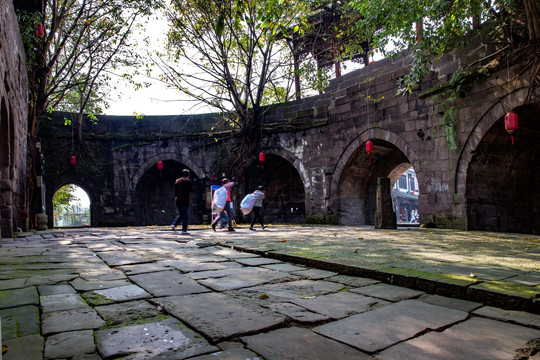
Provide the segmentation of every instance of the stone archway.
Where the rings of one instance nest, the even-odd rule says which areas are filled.
[[[177,214],[177,210],[174,200],[174,186],[175,180],[181,176],[182,170],[187,169],[191,172],[191,178],[194,183],[195,190],[191,197],[190,216],[190,223],[195,224],[201,224],[205,206],[202,195],[204,192],[204,187],[196,173],[186,165],[175,160],[161,160],[163,164],[163,170],[158,170],[157,161],[141,175],[139,180],[134,189],[134,212],[135,224],[139,226],[152,225],[170,225]]]
[[[345,225],[361,225],[374,223],[376,188],[377,177],[390,177],[393,184],[404,171],[415,164],[417,158],[415,153],[403,139],[395,134],[380,128],[372,128],[359,135],[347,148],[338,162],[332,179],[330,193],[331,198],[336,200],[331,205],[332,211],[339,214],[340,222]],[[365,144],[369,140],[374,142],[374,150],[371,163],[365,149]]]
[[[540,233],[540,148],[537,143],[540,138],[540,124],[537,117],[540,112],[540,102],[510,109],[519,116],[519,130],[515,132],[515,145],[511,144],[510,136],[505,132],[503,108],[494,111],[488,116],[493,120],[489,127],[487,121],[480,123],[476,130],[482,133],[479,141],[473,149],[468,152],[469,156],[464,180],[461,176],[457,189],[465,192],[467,221],[468,230],[479,230],[530,233]],[[472,139],[467,145],[472,146]],[[464,163],[459,164],[464,167]],[[497,119],[493,118],[498,115]]]
[[[266,161],[262,167],[258,162],[254,162],[244,173],[244,181],[240,189],[242,197],[256,189],[260,184],[266,188],[266,195],[264,203],[265,222],[305,223],[306,215],[306,206],[304,184],[301,174],[297,169],[299,162],[295,165],[288,159],[273,153],[266,153]]]

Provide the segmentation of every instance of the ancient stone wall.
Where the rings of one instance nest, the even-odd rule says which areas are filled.
[[[12,0],[0,0],[0,70],[0,122],[0,237],[11,237],[18,227],[24,228],[26,189],[26,152],[27,116],[27,74],[24,50],[20,35]]]
[[[399,83],[409,70],[410,59],[384,60],[331,81],[324,94],[273,107],[266,115],[261,148],[267,156],[266,164],[261,164],[255,159],[235,188],[237,203],[259,183],[267,186],[266,207],[272,220],[279,221],[374,224],[377,177],[390,177],[394,183],[410,165],[415,169],[419,184],[419,210],[421,222],[445,227],[513,231],[539,232],[540,191],[537,180],[539,159],[537,140],[540,136],[540,125],[537,120],[538,98],[531,95],[529,61],[525,57],[507,63],[508,57],[477,38],[472,38],[465,49],[449,53],[440,63],[434,65],[425,80],[411,92],[398,93]],[[77,178],[76,184],[84,184],[87,175],[96,188],[91,195],[95,202],[96,224],[114,220],[121,224],[137,224],[168,223],[159,214],[175,211],[160,205],[170,197],[170,184],[182,168],[189,168],[196,176],[199,188],[195,201],[199,219],[203,219],[210,183],[222,175],[215,173],[227,142],[215,142],[209,131],[217,124],[211,116],[197,117],[146,117],[142,119],[103,117],[93,129],[87,128],[84,134],[95,154],[95,172],[66,167],[68,153],[58,157],[59,152],[72,137],[61,128],[45,146],[48,167],[62,160],[63,168],[49,171],[47,196],[50,202],[53,192],[70,179]],[[511,111],[518,113],[522,127],[515,135],[519,141],[513,146],[504,129],[504,115]],[[158,172],[155,164],[162,160],[171,173]],[[370,139],[374,144],[374,154],[366,154],[365,144]]]

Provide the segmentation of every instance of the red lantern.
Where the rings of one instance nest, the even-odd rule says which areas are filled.
[[[374,146],[372,141],[370,140],[369,139],[366,143],[366,152],[369,154],[369,158],[371,164],[372,159],[372,155],[374,151]]]
[[[264,152],[260,152],[259,155],[259,161],[261,164],[261,170],[264,166],[264,164],[266,160],[265,158],[265,154]]]
[[[76,164],[76,156],[72,155],[70,158],[70,165],[75,166]]]
[[[157,164],[157,169],[158,169],[160,173],[160,177],[162,176],[161,172],[163,169],[163,163],[162,161],[158,161]]]
[[[517,130],[518,130],[518,116],[515,112],[510,112],[505,115],[505,128],[506,130],[511,136],[512,145],[514,145],[514,139],[513,132]]]
[[[41,38],[42,36],[43,38],[44,32],[44,27],[42,23],[40,23],[37,28],[37,36]]]

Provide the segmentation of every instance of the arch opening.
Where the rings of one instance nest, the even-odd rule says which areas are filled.
[[[411,164],[403,152],[391,143],[380,139],[372,139],[374,146],[374,151],[370,158],[369,154],[365,151],[365,143],[361,144],[353,153],[346,163],[339,181],[339,214],[341,223],[345,225],[373,225],[375,221],[376,201],[377,177],[387,177],[391,178],[392,192],[397,221],[403,223],[411,220],[411,213],[413,209],[418,211],[418,183]],[[405,182],[400,185],[400,179],[404,176]],[[408,182],[412,180],[412,187]],[[398,188],[394,189],[397,183]]]
[[[187,169],[191,172],[190,178],[193,182],[195,190],[191,195],[190,202],[190,224],[201,224],[203,217],[205,207],[204,190],[204,186],[193,171],[186,166],[174,160],[163,160],[163,169],[159,171],[157,163],[148,169],[141,177],[135,188],[134,205],[135,221],[137,226],[158,225],[170,225],[178,213],[174,200],[174,182],[181,176],[182,170]]]
[[[244,181],[241,187],[239,187],[239,195],[242,197],[256,190],[258,186],[262,185],[266,188],[265,198],[263,202],[264,216],[266,222],[295,223],[304,223],[306,219],[305,206],[305,194],[304,185],[298,172],[294,166],[287,160],[279,156],[271,154],[266,154],[266,162],[262,165],[256,162],[246,169],[244,176]],[[248,218],[253,215],[248,215]]]
[[[479,230],[505,232],[540,233],[540,147],[537,142],[540,137],[540,123],[537,116],[540,111],[540,104],[531,104],[514,110],[519,116],[519,128],[514,134],[516,144],[512,145],[510,135],[505,131],[504,118],[498,119],[489,129],[483,137],[474,151],[467,169],[466,191],[467,225],[470,230]]]
[[[68,184],[61,187],[54,193],[52,201],[53,205],[53,227],[80,227],[91,226],[91,201],[86,191],[78,185],[72,184]]]

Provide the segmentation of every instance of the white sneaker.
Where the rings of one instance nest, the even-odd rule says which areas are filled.
[[[170,226],[172,231],[175,231],[176,230],[176,226],[174,225],[172,225]]]
[[[187,231],[182,231],[181,234],[186,235],[191,234]]]

